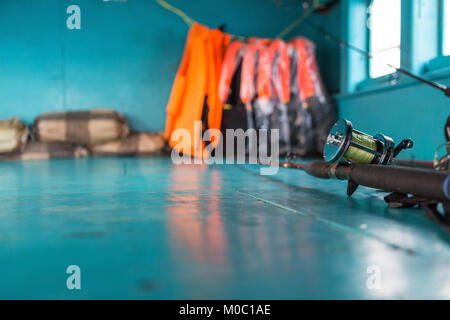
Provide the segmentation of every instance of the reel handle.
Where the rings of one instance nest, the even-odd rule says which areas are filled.
[[[412,148],[414,144],[412,140],[410,138],[406,138],[400,142],[395,148],[393,151],[393,158],[394,158],[404,149],[408,149]]]

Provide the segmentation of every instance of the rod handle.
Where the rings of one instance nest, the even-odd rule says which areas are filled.
[[[383,190],[391,192],[395,192],[411,194],[421,197],[437,200],[450,201],[450,173],[442,171],[394,166],[364,165],[358,165],[356,164],[352,166],[350,177],[355,183],[369,187]]]

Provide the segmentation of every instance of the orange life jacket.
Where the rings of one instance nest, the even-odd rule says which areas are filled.
[[[244,52],[245,48],[245,44],[239,41],[233,41],[228,47],[225,53],[223,61],[223,65],[221,71],[219,86],[219,97],[222,102],[226,101],[230,93],[230,87],[233,76],[238,66],[240,59]]]
[[[263,45],[256,43],[251,43],[246,46],[245,52],[243,56],[241,77],[240,96],[241,100],[245,103],[249,103],[256,95],[255,78],[255,69],[257,65],[257,57],[258,51],[263,50]]]
[[[189,31],[181,63],[176,75],[167,107],[167,113],[165,133],[165,138],[169,141],[169,145],[177,151],[197,157],[209,157],[203,153],[205,145],[199,132],[195,132],[194,121],[201,121],[206,97],[206,102],[208,106],[208,128],[220,130],[222,105],[218,95],[218,86],[223,54],[230,40],[230,36],[218,30],[212,30],[195,22]],[[190,134],[190,141],[178,139],[172,139],[172,133],[177,129],[186,129]],[[211,143],[217,144],[218,140]]]
[[[297,83],[301,100],[301,101],[305,102],[308,98],[314,95],[321,94],[320,80],[315,77],[319,73],[314,53],[314,44],[310,41],[304,38],[300,37],[290,41],[290,45],[292,46],[296,53],[298,57],[297,66]]]
[[[272,67],[272,81],[274,94],[278,101],[284,102],[288,102],[290,98],[290,59],[288,54],[288,50],[287,46],[285,42],[279,39],[275,39],[270,45],[269,50],[269,57]]]
[[[258,98],[272,98],[271,81],[271,77],[272,69],[270,57],[268,49],[266,46],[262,46],[259,51],[258,69],[257,76],[257,92]]]

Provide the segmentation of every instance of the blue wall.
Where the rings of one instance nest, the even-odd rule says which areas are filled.
[[[181,57],[188,28],[180,18],[162,8],[153,0],[130,0],[126,2],[104,2],[100,0],[28,0],[0,0],[0,119],[17,115],[29,123],[41,112],[107,107],[123,111],[137,130],[162,130],[165,122],[165,107],[169,96],[171,85]],[[296,1],[249,0],[245,1],[235,0],[170,0],[169,2],[183,10],[194,19],[211,27],[226,23],[228,32],[246,36],[255,35],[263,37],[273,37],[302,12]],[[66,9],[71,3],[81,7],[81,30],[67,30],[66,25]]]

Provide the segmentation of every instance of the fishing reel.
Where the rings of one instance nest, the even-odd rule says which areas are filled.
[[[436,149],[434,157],[433,164],[434,169],[439,170],[446,171],[450,171],[450,142],[449,142],[442,144]],[[444,150],[446,154],[442,155],[442,154],[442,150]]]
[[[391,164],[393,159],[404,149],[410,149],[413,145],[413,141],[408,137],[395,146],[393,139],[382,134],[371,136],[365,133],[353,129],[353,124],[349,121],[341,118],[331,129],[327,137],[324,149],[324,159],[331,163],[344,162],[360,164],[376,164],[387,165]]]
[[[446,143],[444,143],[438,146],[435,152],[433,163],[433,167],[437,170],[448,171],[450,171],[450,116],[449,116],[446,123],[444,128],[444,132],[446,140]],[[442,150],[444,150],[444,153],[442,153]]]

